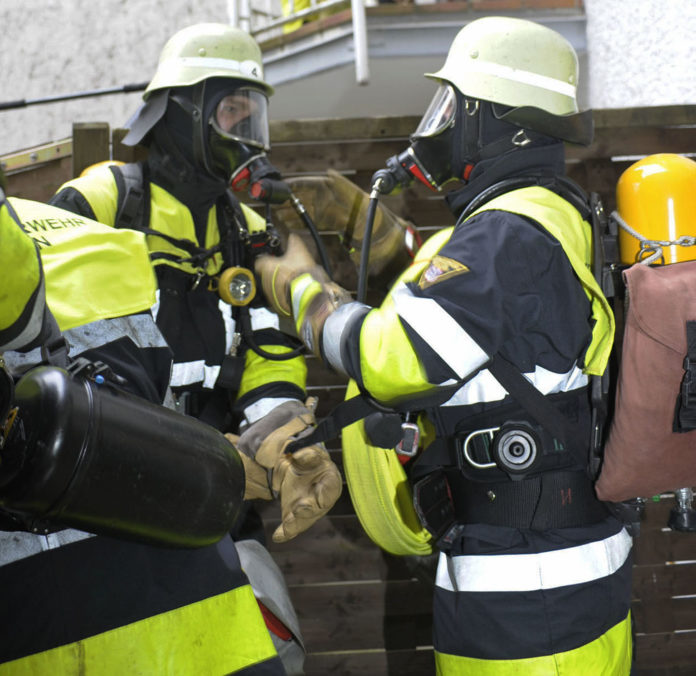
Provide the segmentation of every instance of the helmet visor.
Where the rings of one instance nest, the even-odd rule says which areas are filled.
[[[457,103],[454,88],[450,85],[443,85],[439,86],[428,108],[420,122],[416,130],[410,137],[417,138],[431,137],[440,133],[454,123]]]
[[[218,134],[224,138],[237,141],[266,150],[270,150],[268,119],[268,103],[266,95],[256,89],[239,88],[222,97],[212,113],[209,122]]]

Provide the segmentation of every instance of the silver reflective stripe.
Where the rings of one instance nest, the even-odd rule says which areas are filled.
[[[339,306],[326,320],[323,328],[322,337],[322,347],[329,365],[339,372],[346,374],[347,373],[343,365],[340,352],[342,337],[345,331],[351,327],[353,320],[356,316],[363,316],[365,309],[369,307],[362,303],[355,301]]]
[[[244,414],[247,424],[251,424],[264,417],[271,411],[282,404],[291,401],[298,401],[294,398],[281,397],[273,398],[267,397],[259,400],[244,409]]]
[[[219,300],[218,307],[225,329],[225,352],[228,354],[233,345],[236,328],[236,323],[232,316],[231,310],[231,306],[226,303],[222,300]]]
[[[488,356],[451,315],[446,312],[435,300],[417,297],[402,283],[392,294],[398,315],[450,366],[459,378],[464,378],[479,368],[488,361]]]
[[[315,282],[314,278],[310,275],[306,274],[295,282],[292,289],[292,295],[291,297],[293,309],[293,317],[296,321],[299,316],[299,313],[302,296],[309,286]]]
[[[118,318],[98,320],[85,325],[64,331],[63,334],[69,346],[69,356],[73,358],[88,350],[100,347],[123,337],[129,338],[140,348],[164,348],[168,347],[159,329],[151,316],[146,314]],[[36,348],[26,353],[8,352],[4,354],[4,358],[9,368],[14,371],[21,372],[42,362],[41,348]]]
[[[449,557],[444,554],[440,555],[435,585],[443,589],[454,592],[519,592],[550,589],[571,585],[586,583],[604,578],[618,571],[625,562],[631,550],[632,538],[624,529],[614,535],[602,540],[564,549],[534,554],[470,555]]]
[[[0,567],[28,557],[75,542],[95,536],[93,534],[72,529],[68,529],[47,535],[40,535],[24,532],[0,532]]]
[[[160,306],[160,291],[158,287],[155,293],[155,304],[151,307],[150,311],[154,319],[156,320],[159,312]]]
[[[192,362],[174,363],[172,369],[172,374],[170,384],[171,387],[181,387],[196,383],[202,383],[204,388],[213,388],[218,376],[220,370],[220,366],[210,366],[206,365],[204,360],[197,360]]]
[[[105,345],[123,337],[129,338],[140,348],[155,348],[168,347],[166,342],[150,313],[130,316],[98,320],[82,326],[67,330],[63,333],[70,347],[70,356],[74,357],[87,350]]]
[[[256,331],[269,328],[278,329],[279,327],[279,319],[277,315],[266,308],[250,308],[250,317],[252,330]]]
[[[482,370],[462,387],[446,402],[441,406],[461,406],[501,400],[507,395],[506,391],[488,370]],[[534,372],[523,374],[542,394],[550,394],[571,391],[586,386],[588,382],[587,376],[576,366],[566,373],[562,374],[556,373],[537,366]]]
[[[576,94],[576,87],[570,83],[536,73],[488,61],[474,60],[470,60],[466,66],[467,72],[472,72],[492,75],[518,83],[529,85],[564,95],[570,97],[575,98]]]
[[[40,285],[32,308],[31,313],[26,325],[19,335],[14,339],[3,345],[0,345],[0,352],[19,349],[28,344],[38,336],[41,330],[44,316],[45,298],[45,291],[44,278],[42,276]]]

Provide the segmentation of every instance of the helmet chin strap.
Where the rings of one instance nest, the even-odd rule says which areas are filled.
[[[209,126],[204,118],[204,114],[206,81],[204,80],[194,86],[192,98],[193,102],[191,113],[193,124],[193,154],[196,165],[203,169],[211,176],[217,179],[227,180],[227,177],[221,177],[215,170],[212,159],[208,142]]]
[[[496,115],[493,104],[486,101],[471,99],[461,96],[460,103],[457,107],[455,124],[456,132],[453,148],[452,165],[454,177],[467,182],[477,163],[529,145],[535,141],[544,138],[544,134],[539,134],[516,126],[502,119]]]

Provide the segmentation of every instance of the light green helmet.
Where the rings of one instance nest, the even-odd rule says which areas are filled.
[[[532,129],[575,143],[590,144],[593,134],[591,111],[580,112],[577,104],[578,58],[572,46],[562,35],[547,27],[528,20],[506,17],[485,17],[471,22],[461,29],[452,43],[444,66],[435,73],[426,73],[427,77],[456,88],[466,98],[483,100],[513,108],[501,118],[523,127]]]
[[[221,23],[202,23],[182,29],[169,39],[162,50],[156,71],[143,96],[146,101],[152,92],[168,88],[191,86],[209,78],[231,78],[248,82],[257,85],[269,96],[273,93],[273,88],[264,80],[261,50],[253,38],[243,30]]]
[[[557,32],[537,23],[521,19],[504,17],[484,17],[468,24],[459,31],[451,46],[444,66],[438,72],[425,74],[430,78],[447,81],[466,96],[514,107],[535,106],[555,115],[565,115],[578,112],[576,93],[578,78],[578,61],[575,51],[568,41]]]

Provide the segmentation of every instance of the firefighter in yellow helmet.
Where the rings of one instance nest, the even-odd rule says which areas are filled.
[[[433,235],[378,309],[345,300],[345,295],[330,286],[297,240],[292,239],[284,258],[263,257],[256,262],[264,286],[280,312],[290,313],[304,342],[334,369],[351,377],[369,396],[402,412],[426,411],[437,438],[407,466],[417,511],[440,553],[435,579],[433,640],[438,674],[629,674],[632,651],[630,620],[632,539],[622,523],[595,497],[589,465],[592,418],[589,382],[605,371],[614,333],[613,314],[590,270],[592,237],[588,199],[564,174],[564,141],[587,144],[592,138],[591,114],[579,112],[576,100],[578,65],[573,47],[553,29],[522,19],[486,17],[467,24],[455,38],[443,68],[429,76],[439,87],[406,152],[387,161],[387,169],[375,174],[375,188],[385,192],[418,179],[436,190],[455,179],[461,186],[446,197],[457,218],[456,225]]]
[[[306,478],[301,495],[282,501],[282,522],[274,534],[275,541],[286,541],[308,528],[332,507],[341,492],[340,473],[321,444],[287,457],[282,451],[287,437],[314,426],[314,402],[306,400],[306,363],[296,342],[279,330],[279,318],[268,309],[265,297],[256,291],[252,272],[255,256],[262,252],[274,253],[279,241],[272,225],[237,199],[233,192],[262,177],[280,178],[265,156],[269,148],[267,101],[273,90],[264,78],[260,48],[246,32],[225,24],[205,23],[184,28],[169,39],[162,50],[157,69],[144,94],[144,103],[130,122],[125,144],[148,146],[147,160],[139,163],[101,167],[63,185],[50,203],[114,226],[146,231],[158,282],[156,321],[174,354],[171,387],[180,410],[218,428],[238,441],[249,478],[246,499],[275,497],[283,478],[299,474]],[[244,536],[254,533],[263,539],[260,521],[252,511],[242,527]]]

